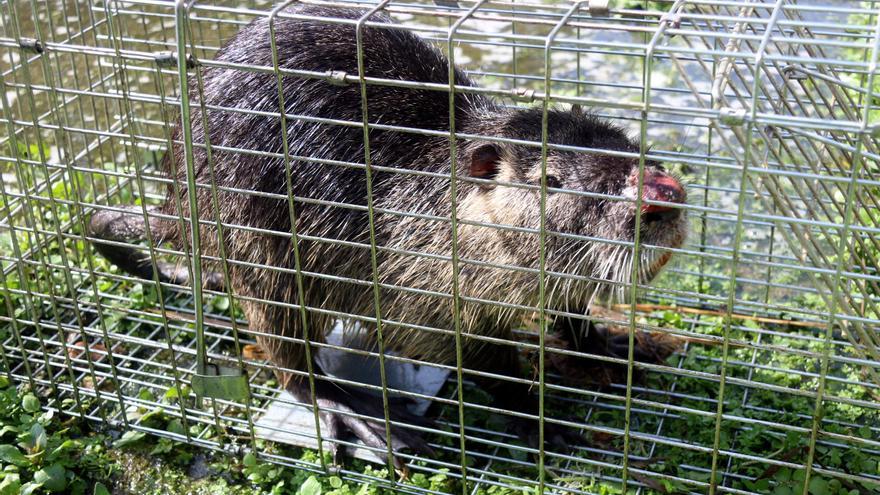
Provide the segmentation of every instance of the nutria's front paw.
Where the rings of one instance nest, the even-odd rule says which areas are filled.
[[[628,328],[617,326],[593,325],[592,321],[568,318],[558,318],[548,336],[548,342],[552,342],[552,347],[599,356],[605,356],[621,360],[629,360],[630,336]],[[585,356],[576,356],[550,350],[546,354],[549,365],[558,372],[566,383],[577,385],[595,385],[602,387],[625,381],[627,373],[627,364]],[[639,331],[634,336],[633,360],[637,362],[661,364],[673,353],[680,349],[683,341],[678,337],[660,332],[647,333]],[[637,375],[642,370],[636,369]]]

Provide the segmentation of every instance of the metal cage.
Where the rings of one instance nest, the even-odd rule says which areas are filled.
[[[876,2],[784,0],[547,1],[303,0],[314,3],[383,11],[405,29],[435,44],[480,85],[479,91],[511,107],[581,106],[617,123],[642,140],[639,161],[658,160],[687,180],[690,234],[686,245],[671,251],[674,261],[653,284],[621,284],[622,298],[581,316],[630,335],[627,359],[598,355],[588,349],[564,354],[624,370],[600,386],[571,385],[553,364],[542,319],[522,323],[520,347],[534,365],[532,393],[546,398],[538,420],[576,428],[584,440],[567,451],[528,447],[505,427],[504,416],[459,363],[433,401],[434,425],[414,428],[429,441],[434,457],[398,453],[408,472],[377,472],[332,464],[325,455],[307,456],[281,439],[294,437],[325,452],[328,441],[319,432],[267,427],[259,422],[271,405],[284,404],[271,364],[262,358],[233,291],[205,288],[197,276],[192,287],[135,278],[116,269],[90,250],[85,222],[94,211],[160,204],[170,180],[156,168],[171,142],[176,114],[199,106],[186,91],[224,42],[255,18],[284,16],[283,5],[264,2],[132,0],[1,0],[0,61],[4,132],[0,139],[0,278],[0,362],[11,380],[47,396],[50,409],[118,428],[135,429],[216,450],[252,453],[267,461],[412,493],[443,493],[410,483],[413,473],[448,475],[450,491],[475,494],[516,492],[635,493],[880,493],[880,173],[875,75],[880,54],[880,12]],[[632,345],[647,334],[673,339],[675,352],[658,362],[639,362]],[[236,67],[290,77],[322,78],[339,85],[390,84],[349,73],[293,74],[270,67]],[[205,260],[161,245],[141,246],[145,252],[198,270]],[[193,223],[192,212],[181,211],[180,221]],[[389,398],[384,376],[378,400]],[[437,91],[470,91],[474,88],[448,87]]]

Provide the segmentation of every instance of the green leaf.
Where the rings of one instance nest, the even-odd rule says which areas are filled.
[[[46,458],[47,461],[51,461],[55,459],[65,451],[75,447],[78,444],[75,440],[67,439],[54,449],[52,451]]]
[[[230,303],[228,296],[217,296],[212,299],[211,305],[212,303],[213,308],[219,312],[222,312],[228,310]]]
[[[154,402],[155,400],[155,396],[151,390],[147,388],[142,388],[138,393],[138,398],[142,400],[147,401]]]
[[[140,419],[141,424],[145,424],[155,420],[161,420],[164,416],[164,411],[162,408],[156,407],[142,416]]]
[[[30,429],[30,449],[32,453],[42,452],[46,448],[47,440],[46,432],[43,426],[36,422]]]
[[[113,446],[116,448],[122,448],[134,444],[138,442],[145,437],[146,434],[144,432],[134,431],[129,431],[124,433],[120,438],[113,442]]]
[[[67,487],[66,470],[61,464],[56,463],[46,468],[40,470],[34,473],[34,481],[38,483],[51,492],[61,492]]]
[[[25,466],[31,463],[18,448],[13,445],[7,444],[2,444],[0,447],[0,460],[18,466]]]
[[[173,450],[173,444],[169,439],[165,438],[161,438],[156,444],[154,448],[150,451],[150,455],[157,455],[169,453]]]
[[[766,479],[761,479],[757,481],[748,483],[748,488],[753,491],[757,491],[761,493],[768,493],[770,486],[770,480],[765,478]]]
[[[818,476],[813,476],[809,484],[809,493],[812,495],[830,495],[828,484],[826,480]]]
[[[165,392],[164,397],[166,400],[179,397],[179,392],[177,386],[172,386],[174,387],[171,387]]]
[[[188,396],[190,391],[188,387],[182,386],[179,390],[176,386],[172,386],[166,391],[164,395],[164,400],[177,399],[184,398]]]
[[[333,476],[329,478],[329,483],[332,488],[337,489],[342,487],[343,483],[343,482],[340,478],[336,476]]]
[[[791,470],[788,468],[782,468],[774,475],[774,479],[779,482],[788,482],[791,478]]]
[[[791,487],[787,484],[778,484],[772,493],[775,495],[793,495],[794,493]]]
[[[315,476],[311,476],[302,484],[297,492],[297,495],[321,495],[322,491],[322,488],[320,483]]]
[[[257,460],[256,456],[252,453],[249,453],[244,456],[243,461],[244,466],[249,467],[253,467],[257,464]]]
[[[31,495],[37,490],[43,486],[39,483],[29,482],[25,484],[21,487],[20,495]]]
[[[34,413],[40,410],[40,402],[38,398],[32,394],[28,394],[23,397],[22,402],[22,406],[25,411],[30,413]]]
[[[67,490],[70,495],[86,495],[87,483],[83,479],[74,477],[68,486],[68,490]]]
[[[94,487],[93,495],[111,495],[111,494],[109,490],[103,483],[97,482]]]
[[[828,481],[828,488],[829,492],[835,494],[840,493],[842,486],[841,482],[836,479],[832,479]]]
[[[167,431],[181,435],[185,435],[186,431],[181,421],[177,419],[172,419],[168,424],[166,429]]]
[[[11,474],[7,474],[0,483],[0,495],[18,495],[21,490],[21,486],[19,474]]]
[[[433,475],[429,478],[430,483],[430,490],[438,492],[445,492],[449,491],[447,487],[448,475],[448,469],[444,468],[440,470],[440,472]]]

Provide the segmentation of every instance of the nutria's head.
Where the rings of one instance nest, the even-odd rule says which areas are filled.
[[[639,283],[652,280],[671,257],[670,248],[679,248],[685,240],[687,229],[685,188],[656,162],[645,163],[642,190],[642,200],[667,204],[644,203],[636,209],[639,177],[639,159],[631,157],[550,149],[547,156],[546,266],[549,273],[548,304],[558,308],[582,309],[597,295],[625,295],[624,284],[631,282],[636,218],[640,216]],[[484,183],[474,184],[463,198],[460,209],[462,218],[529,229],[539,229],[540,220],[541,147],[506,143],[470,141],[462,149],[462,172],[472,177],[533,186],[526,188]],[[550,111],[548,123],[549,142],[553,144],[639,154],[639,146],[620,129],[594,117],[576,112]],[[482,246],[487,258],[506,259],[508,263],[529,267],[537,267],[539,235],[514,229],[481,229],[481,234],[492,238]],[[537,109],[499,114],[479,131],[517,140],[541,142],[542,111]],[[593,278],[593,282],[573,279],[565,275]],[[565,234],[572,234],[590,239],[573,239]]]

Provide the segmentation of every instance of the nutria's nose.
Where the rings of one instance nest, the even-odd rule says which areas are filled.
[[[642,200],[658,201],[683,204],[686,200],[686,192],[680,182],[674,178],[656,169],[646,167],[642,191]],[[635,199],[638,183],[639,169],[635,169],[626,182],[628,186],[623,196]],[[641,208],[643,213],[657,213],[679,209],[668,206],[643,203]]]

